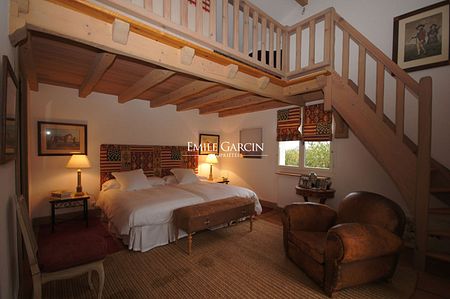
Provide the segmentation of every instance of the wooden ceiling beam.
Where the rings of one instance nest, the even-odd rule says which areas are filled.
[[[150,107],[154,108],[169,104],[177,104],[182,101],[214,87],[220,85],[214,82],[203,81],[197,80],[186,85],[170,93],[151,100]]]
[[[159,69],[155,69],[150,72],[137,82],[119,95],[118,98],[119,103],[124,103],[136,98],[141,95],[148,90],[157,85],[163,82],[172,76],[176,74],[176,73],[172,71]]]
[[[93,90],[97,83],[100,81],[104,74],[113,63],[116,57],[116,55],[108,53],[97,53],[95,60],[85,79],[81,85],[79,89],[79,97],[84,98],[88,96]]]
[[[214,105],[207,106],[199,109],[200,114],[206,114],[215,113],[227,110],[234,108],[243,107],[255,104],[263,103],[265,102],[272,101],[272,99],[258,96],[248,96],[248,97],[229,100],[220,102]]]
[[[281,102],[279,101],[270,101],[266,102],[249,106],[240,108],[236,108],[227,110],[220,112],[219,113],[219,117],[225,117],[242,114],[260,111],[288,106],[291,104]]]
[[[302,6],[304,6],[308,5],[308,0],[296,0],[296,2]]]
[[[29,87],[32,91],[39,91],[39,86],[36,66],[33,54],[32,45],[32,38],[29,33],[26,43],[22,45],[20,49],[22,58],[21,60],[22,68],[25,72],[27,80]]]
[[[290,104],[299,106],[303,106],[308,102],[310,102],[324,99],[324,93],[320,90],[316,91],[315,91],[303,94],[288,97],[284,99],[280,100],[281,101]]]
[[[204,106],[222,101],[228,100],[239,97],[240,98],[249,94],[248,92],[244,91],[237,90],[231,89],[227,89],[208,95],[208,96],[190,100],[183,103],[177,105],[177,111],[184,111],[198,108]]]

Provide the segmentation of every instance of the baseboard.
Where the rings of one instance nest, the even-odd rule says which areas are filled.
[[[259,200],[262,206],[276,210],[280,210],[281,212],[282,208],[277,205],[277,203],[264,200],[261,199]]]

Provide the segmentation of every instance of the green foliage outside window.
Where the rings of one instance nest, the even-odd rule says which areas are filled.
[[[331,167],[331,163],[330,142],[305,142],[305,167],[312,168],[324,168],[328,169]],[[287,154],[286,157],[287,160]]]
[[[299,164],[299,148],[294,148],[296,149],[289,149],[285,151],[285,165],[288,166],[298,166]]]

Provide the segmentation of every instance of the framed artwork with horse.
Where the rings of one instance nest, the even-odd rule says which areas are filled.
[[[87,125],[83,124],[78,124],[62,123],[39,121],[38,124],[38,156],[50,156],[54,155],[67,156],[75,154],[87,154]]]

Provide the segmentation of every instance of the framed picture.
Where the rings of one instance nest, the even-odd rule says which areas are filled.
[[[449,50],[450,41],[449,20],[449,16],[450,0],[447,0],[394,18],[393,60],[402,68],[406,71],[415,71],[449,64],[450,57]]]
[[[0,130],[0,163],[5,163],[11,160],[14,160],[16,156],[18,140],[18,129],[17,122],[18,108],[19,86],[17,79],[7,56],[3,56],[2,59],[1,87],[0,104],[0,115],[1,119]]]
[[[240,149],[240,155],[244,158],[253,158],[262,159],[263,150],[262,133],[262,128],[255,128],[253,129],[242,129],[240,132],[240,143],[243,145]]]
[[[203,155],[214,154],[218,155],[219,154],[220,142],[220,136],[218,135],[204,134],[200,134],[199,137],[199,155]]]
[[[52,156],[54,155],[67,156],[74,154],[87,154],[87,125],[79,124],[60,123],[39,121],[38,124],[38,156]]]

